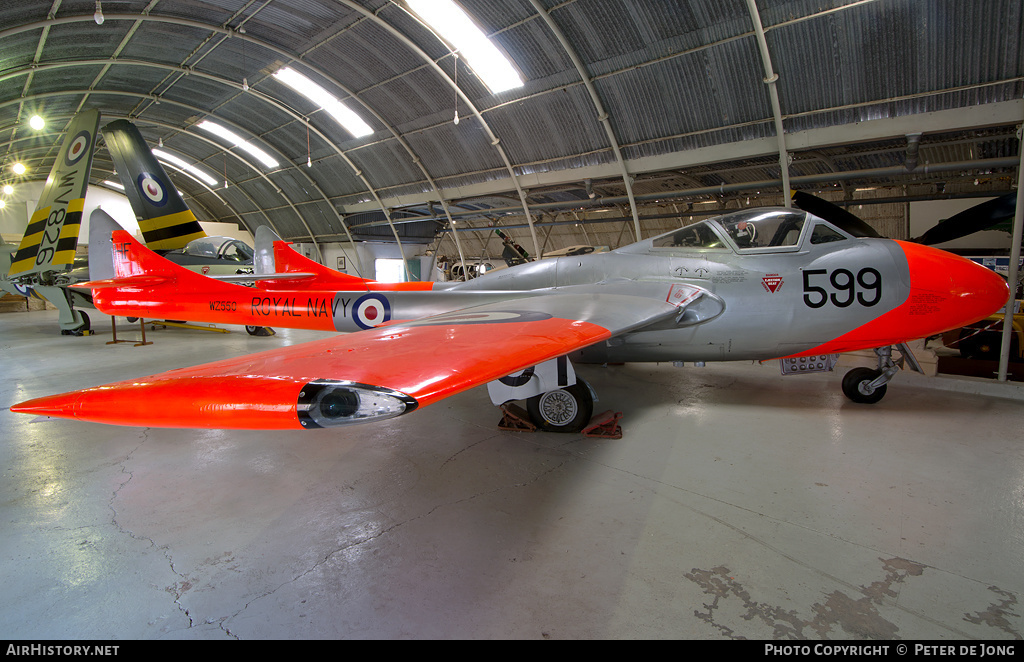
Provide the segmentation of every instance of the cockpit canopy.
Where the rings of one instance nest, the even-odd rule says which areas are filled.
[[[253,249],[242,241],[234,238],[221,236],[208,236],[191,241],[182,251],[185,255],[223,260],[231,262],[247,263],[251,264],[253,260]]]
[[[806,239],[811,245],[846,240],[853,237],[826,222],[805,212],[789,209],[758,208],[738,211],[687,226],[654,238],[652,242],[653,249],[670,248],[717,250],[731,250],[742,253],[753,252],[797,251]]]

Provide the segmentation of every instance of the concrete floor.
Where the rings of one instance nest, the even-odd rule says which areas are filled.
[[[0,314],[0,460],[3,466],[0,550],[0,639],[181,639],[355,638],[1020,639],[1024,628],[1024,415],[1019,387],[900,375],[878,406],[856,406],[840,396],[840,373],[781,377],[776,363],[674,368],[662,364],[578,368],[602,396],[596,409],[623,411],[623,439],[498,431],[499,416],[482,387],[393,421],[342,430],[272,433],[119,428],[11,414],[6,407],[25,399],[316,338],[321,334],[282,330],[273,338],[172,329],[148,333],[151,346],[110,345],[109,317],[93,314],[98,336],[60,337],[54,311]],[[121,318],[120,337],[139,335]]]

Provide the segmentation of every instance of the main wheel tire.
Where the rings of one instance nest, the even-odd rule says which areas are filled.
[[[88,335],[88,333],[91,329],[91,322],[89,316],[83,311],[76,311],[81,316],[82,322],[79,326],[72,329],[61,331],[62,335],[66,335],[79,336]]]
[[[875,404],[883,398],[887,389],[887,385],[878,386],[871,394],[866,394],[860,390],[860,385],[869,383],[881,375],[881,371],[863,367],[850,370],[843,378],[842,385],[844,395],[854,402],[866,404]]]
[[[275,335],[274,331],[269,327],[250,325],[246,325],[245,328],[247,333],[252,336],[270,336]]]
[[[589,388],[583,380],[578,378],[576,384],[565,388],[551,391],[527,399],[527,407],[530,418],[538,427],[546,431],[575,433],[581,431],[591,419],[593,412],[593,399]]]

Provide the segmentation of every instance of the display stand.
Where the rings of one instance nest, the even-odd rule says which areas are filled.
[[[112,333],[113,339],[105,344],[130,343],[134,343],[134,347],[152,344],[152,341],[147,341],[145,331],[145,320],[139,317],[139,321],[142,337],[141,343],[131,340],[121,340],[117,338],[116,325],[116,318],[111,315]]]

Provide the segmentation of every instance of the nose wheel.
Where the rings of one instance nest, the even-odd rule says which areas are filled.
[[[842,381],[842,389],[845,396],[854,402],[864,404],[874,404],[881,400],[885,395],[887,388],[885,382],[877,386],[872,385],[884,375],[883,371],[860,367],[850,370],[844,377]]]
[[[894,346],[901,356],[894,360],[892,356],[893,346],[887,346],[873,349],[878,358],[878,368],[874,369],[863,367],[854,368],[845,375],[842,382],[842,389],[845,396],[854,402],[864,404],[875,404],[883,398],[886,392],[888,382],[906,365],[912,370],[923,374],[923,370],[905,343]]]

